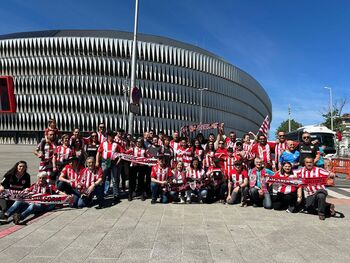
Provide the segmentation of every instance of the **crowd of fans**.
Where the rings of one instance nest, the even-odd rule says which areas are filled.
[[[93,132],[87,137],[81,136],[79,129],[75,128],[71,134],[60,134],[55,122],[52,118],[45,130],[45,137],[33,152],[39,159],[38,181],[31,185],[26,162],[21,161],[5,174],[0,186],[0,193],[7,189],[37,193],[61,194],[71,196],[70,206],[77,208],[96,205],[97,210],[106,207],[106,197],[117,205],[124,196],[129,202],[138,197],[144,202],[148,197],[154,205],[158,200],[162,203],[174,202],[185,203],[199,202],[204,203],[218,202],[231,205],[239,204],[243,207],[250,205],[255,207],[262,206],[267,209],[285,210],[290,213],[303,211],[318,215],[321,220],[335,214],[334,205],[326,202],[327,192],[323,184],[290,185],[268,183],[267,178],[274,175],[283,178],[314,178],[334,175],[323,168],[321,151],[315,142],[311,142],[310,134],[306,132],[302,135],[303,142],[299,143],[286,140],[284,132],[279,132],[277,140],[273,142],[268,141],[264,134],[257,135],[245,134],[242,139],[238,139],[233,131],[226,136],[222,128],[218,129],[217,135],[210,133],[207,139],[200,133],[196,134],[195,138],[181,137],[179,132],[174,132],[171,137],[160,131],[158,135],[153,131],[144,132],[143,137],[135,138],[121,129],[115,132],[107,131],[104,123],[99,123],[97,132]],[[25,202],[21,201],[2,200],[1,222],[9,222],[11,217],[16,224],[22,223],[29,214],[40,213],[55,209],[55,205]]]

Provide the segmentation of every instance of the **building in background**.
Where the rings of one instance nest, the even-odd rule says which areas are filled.
[[[13,142],[14,131],[19,142],[30,142],[36,140],[37,133],[45,128],[49,118],[56,118],[60,131],[72,131],[76,126],[85,132],[95,130],[100,122],[106,123],[108,129],[127,128],[127,119],[123,113],[128,113],[128,95],[124,97],[125,92],[128,88],[131,68],[132,33],[117,31],[59,30],[10,34],[0,36],[0,76],[12,76],[14,81],[14,90],[17,108],[16,113],[0,113],[0,143]],[[248,131],[256,132],[267,114],[271,117],[272,106],[268,95],[259,83],[250,75],[215,55],[198,47],[164,37],[138,34],[136,85],[141,90],[140,115],[134,118],[133,131],[137,133],[152,129],[170,134],[184,125],[199,123],[200,116],[201,92],[203,92],[203,123],[224,122],[226,131],[236,131],[239,136]]]

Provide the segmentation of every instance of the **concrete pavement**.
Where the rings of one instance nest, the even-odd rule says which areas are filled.
[[[12,224],[1,226],[0,233],[7,230],[15,231],[0,238],[0,258],[2,262],[350,262],[348,250],[350,243],[350,227],[349,220],[350,208],[348,200],[334,199],[337,203],[336,209],[345,214],[345,218],[331,218],[321,221],[315,216],[304,214],[290,214],[283,211],[274,211],[250,207],[244,208],[219,204],[193,204],[189,205],[171,204],[150,204],[150,199],[144,202],[137,200],[130,202],[124,199],[120,204],[100,210],[93,208],[58,210],[41,217],[25,226],[18,228]],[[1,173],[9,169],[17,159],[27,160],[33,175],[38,161],[30,153],[33,147],[23,146],[17,147],[0,145]],[[11,155],[11,151],[18,152]]]

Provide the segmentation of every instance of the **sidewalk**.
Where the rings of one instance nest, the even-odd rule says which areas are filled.
[[[2,263],[11,262],[198,262],[350,262],[350,256],[348,252],[350,241],[350,208],[348,202],[338,202],[336,210],[345,214],[345,218],[332,218],[321,221],[315,216],[304,214],[289,214],[284,211],[274,211],[250,207],[244,208],[219,204],[189,204],[185,205],[175,204],[150,204],[150,199],[144,202],[137,200],[130,202],[124,199],[120,204],[100,210],[94,208],[78,209],[67,209],[55,211],[0,239],[0,259]],[[14,225],[0,227],[0,232],[9,227]],[[4,160],[2,151],[0,149],[0,159]],[[14,157],[4,156],[9,159]]]

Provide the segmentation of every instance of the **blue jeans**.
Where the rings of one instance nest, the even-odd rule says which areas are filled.
[[[259,195],[258,189],[254,188],[256,187],[251,187],[249,191],[250,193],[252,203],[258,205],[260,203],[260,199],[261,199]],[[263,201],[263,207],[266,209],[272,209],[272,202],[271,197],[269,192],[265,193],[264,192]]]
[[[191,190],[187,190],[186,196],[187,194],[187,199],[191,199],[191,194],[193,194],[197,196],[198,196],[199,199],[206,199],[208,194],[208,190],[206,189],[194,189],[196,190],[189,189]]]
[[[42,204],[28,203],[21,201],[16,201],[7,211],[5,215],[10,216],[17,212],[17,213],[21,213],[20,218],[22,220],[23,220],[32,214],[39,213],[47,212],[52,210],[56,207],[55,206],[54,204],[50,205]]]
[[[161,188],[159,183],[151,182],[151,188],[152,196],[152,200],[157,200],[159,194],[160,192],[161,197],[161,201],[162,203],[166,203],[168,202],[168,198],[165,192],[164,194]]]
[[[97,197],[97,201],[99,205],[103,205],[104,200],[103,189],[103,185],[98,185],[97,187],[96,185],[93,191],[89,196],[90,197],[83,198],[79,197],[76,203],[78,208],[82,208],[91,204],[92,202],[93,197],[95,196]]]
[[[117,166],[113,164],[112,163],[110,167],[107,167],[105,162],[102,162],[101,167],[103,171],[104,190],[104,194],[107,194],[108,191],[110,186],[110,180],[112,180],[113,188],[113,196],[114,196],[118,197],[120,189],[119,188],[121,171],[122,166],[118,165]]]

